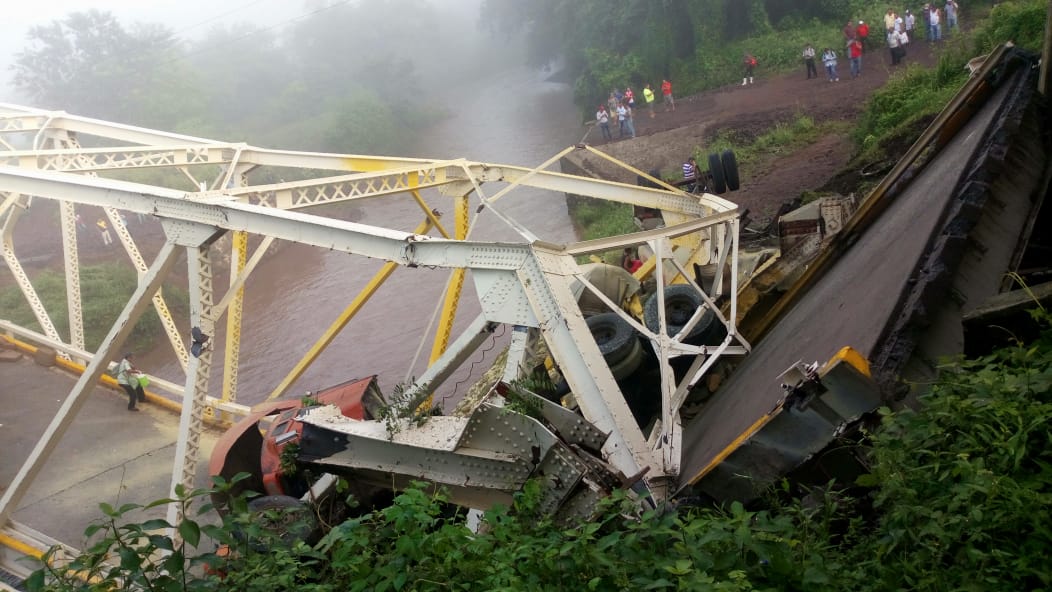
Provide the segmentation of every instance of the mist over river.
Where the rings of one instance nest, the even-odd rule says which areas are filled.
[[[238,401],[247,405],[262,401],[381,267],[381,261],[294,245],[287,245],[265,258],[246,284],[241,343]],[[422,131],[403,156],[442,159],[460,159],[534,167],[580,139],[583,133],[568,85],[546,81],[547,73],[523,67],[497,69],[483,80],[448,88],[435,102],[449,107],[451,116]],[[405,379],[421,375],[426,366],[434,330],[427,331],[441,302],[448,271],[398,268],[370,301],[285,395],[294,396],[356,377],[377,374],[386,394]],[[527,227],[543,240],[562,243],[574,239],[563,194],[519,188],[497,202],[498,209]],[[350,220],[409,232],[424,219],[421,210],[409,195],[372,200],[351,207]],[[489,364],[508,338],[498,335],[452,380],[438,394],[448,399],[458,398],[467,387],[469,370],[475,376]],[[140,358],[140,367],[181,384],[184,377],[169,347],[163,346]],[[483,212],[471,233],[471,240],[520,241],[517,234],[489,212]],[[470,275],[464,286],[454,337],[479,311]],[[430,206],[444,213],[443,222],[449,232],[453,231],[452,200],[434,190],[422,192]],[[218,396],[222,382],[221,356],[215,355],[210,392]],[[228,282],[225,273],[215,276],[215,301],[220,300]],[[221,354],[226,320],[220,319],[216,348]],[[504,185],[485,185],[482,189],[490,196]],[[415,366],[410,364],[425,338]]]

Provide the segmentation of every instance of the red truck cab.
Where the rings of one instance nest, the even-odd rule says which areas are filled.
[[[344,416],[359,420],[372,420],[385,403],[374,376],[345,382],[308,395],[302,399],[268,402],[256,406],[250,414],[230,428],[217,442],[210,459],[209,471],[211,476],[220,476],[229,481],[238,473],[247,472],[251,477],[240,482],[231,490],[230,495],[238,495],[247,491],[252,491],[266,495],[288,495],[299,498],[311,485],[302,479],[286,474],[281,465],[282,452],[292,443],[299,443],[303,427],[299,418],[304,411],[315,405],[336,405]],[[213,497],[213,503],[222,512],[226,506],[226,499]]]

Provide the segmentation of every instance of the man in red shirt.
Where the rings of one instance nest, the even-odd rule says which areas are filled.
[[[848,43],[848,54],[850,58],[850,65],[852,78],[856,78],[861,75],[862,56],[863,50],[861,42],[857,38]]]
[[[666,112],[675,110],[674,99],[673,99],[671,82],[665,79],[662,82],[661,88]]]
[[[864,21],[860,20],[856,29],[856,36],[863,46],[864,50],[868,42],[869,30],[868,25]]]

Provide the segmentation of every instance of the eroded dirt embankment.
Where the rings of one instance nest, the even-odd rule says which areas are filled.
[[[863,75],[853,80],[847,74],[847,63],[842,61],[840,82],[829,83],[823,74],[817,79],[806,79],[802,64],[799,71],[768,77],[759,72],[754,84],[746,86],[728,86],[677,100],[675,112],[666,112],[660,105],[652,119],[644,109],[637,110],[636,123],[637,138],[620,139],[614,124],[614,141],[602,141],[599,130],[593,127],[584,141],[641,170],[660,169],[672,175],[697,147],[703,147],[720,131],[731,130],[744,139],[758,136],[781,122],[787,122],[799,115],[810,116],[815,122],[838,121],[853,122],[861,112],[867,98],[886,83],[889,76],[902,66],[892,68],[886,52],[878,51],[863,57]],[[758,163],[742,179],[742,189],[725,196],[751,212],[754,219],[769,217],[782,202],[824,185],[849,162],[855,148],[845,132],[820,137],[814,144],[785,155],[774,155]],[[577,172],[634,184],[635,175],[584,151],[570,154],[563,164],[564,172]],[[930,65],[935,59],[933,50],[924,42],[914,42],[907,59]]]

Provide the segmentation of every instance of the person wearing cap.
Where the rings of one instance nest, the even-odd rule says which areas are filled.
[[[139,411],[135,403],[147,400],[141,383],[142,377],[141,373],[132,361],[134,354],[130,352],[124,355],[117,368],[117,382],[125,391],[129,397],[128,411]]]
[[[869,27],[863,20],[859,20],[856,29],[856,35],[863,46],[864,50],[868,49]]]
[[[905,31],[907,35],[911,37],[914,35],[915,25],[915,18],[910,9],[906,9],[904,22],[905,26]]]

